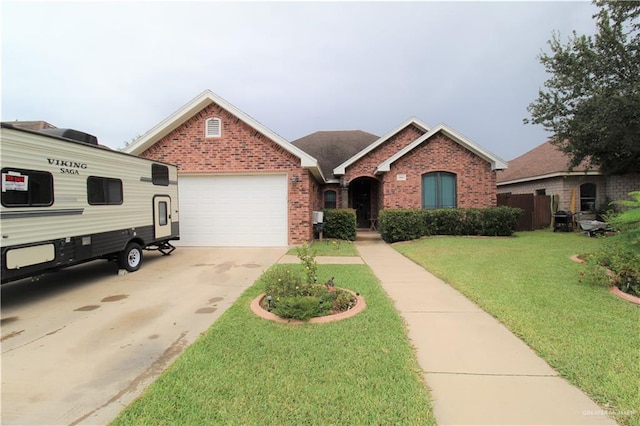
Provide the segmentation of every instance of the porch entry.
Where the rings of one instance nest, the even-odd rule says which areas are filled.
[[[349,184],[350,200],[350,207],[356,210],[356,219],[358,228],[364,228],[368,229],[373,228],[375,224],[372,220],[377,220],[379,211],[379,190],[380,186],[379,182],[375,179],[367,177],[363,177],[354,180]]]

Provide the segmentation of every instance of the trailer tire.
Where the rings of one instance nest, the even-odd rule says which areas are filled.
[[[119,266],[121,269],[125,269],[129,272],[133,272],[137,271],[140,267],[142,263],[143,255],[142,249],[140,245],[134,242],[130,242],[126,247],[124,251],[120,252],[119,257]]]

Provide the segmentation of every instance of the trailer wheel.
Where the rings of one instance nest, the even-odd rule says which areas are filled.
[[[141,247],[138,243],[130,242],[126,247],[124,251],[120,252],[119,259],[119,266],[121,269],[125,269],[130,272],[136,271],[140,268],[142,261],[143,255]]]

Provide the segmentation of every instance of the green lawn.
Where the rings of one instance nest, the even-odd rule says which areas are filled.
[[[358,253],[354,243],[346,240],[332,239],[325,239],[321,240],[314,240],[311,245],[311,248],[316,251],[316,256],[358,256]],[[297,255],[297,247],[294,247],[289,250],[287,254],[293,255]]]
[[[462,237],[431,237],[412,242],[394,244],[397,250],[449,283],[502,322],[513,332],[524,340],[566,378],[584,391],[611,413],[620,424],[640,425],[640,307],[612,296],[607,289],[582,283],[580,273],[585,267],[570,260],[570,256],[595,250],[603,241],[576,233],[555,233],[546,230],[517,234],[513,237],[501,238]]]
[[[120,414],[113,424],[180,425],[230,424],[245,425],[279,424],[284,425],[324,425],[379,424],[435,425],[426,388],[402,321],[369,268],[364,265],[318,265],[320,283],[334,276],[337,285],[362,293],[368,305],[364,312],[346,320],[324,324],[286,325],[259,319],[249,309],[250,302],[262,292],[263,284],[259,282],[244,293],[231,308],[176,361],[142,396]]]

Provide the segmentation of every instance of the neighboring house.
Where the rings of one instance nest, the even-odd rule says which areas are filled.
[[[413,117],[381,137],[360,131],[317,132],[290,143],[212,92],[206,90],[125,148],[126,152],[179,165],[181,244],[198,246],[275,246],[301,243],[313,238],[312,211],[327,208],[351,207],[357,210],[358,226],[368,228],[381,209],[456,207],[491,207],[496,205],[496,170],[507,168],[505,162],[443,124],[431,128]]]
[[[597,170],[589,169],[584,163],[569,171],[569,157],[554,146],[551,142],[547,142],[508,162],[509,169],[498,172],[498,193],[553,195],[558,199],[558,210],[575,212],[593,213],[611,201],[616,200],[629,199],[628,193],[635,190],[640,190],[640,174],[630,174],[622,176],[606,176]]]

